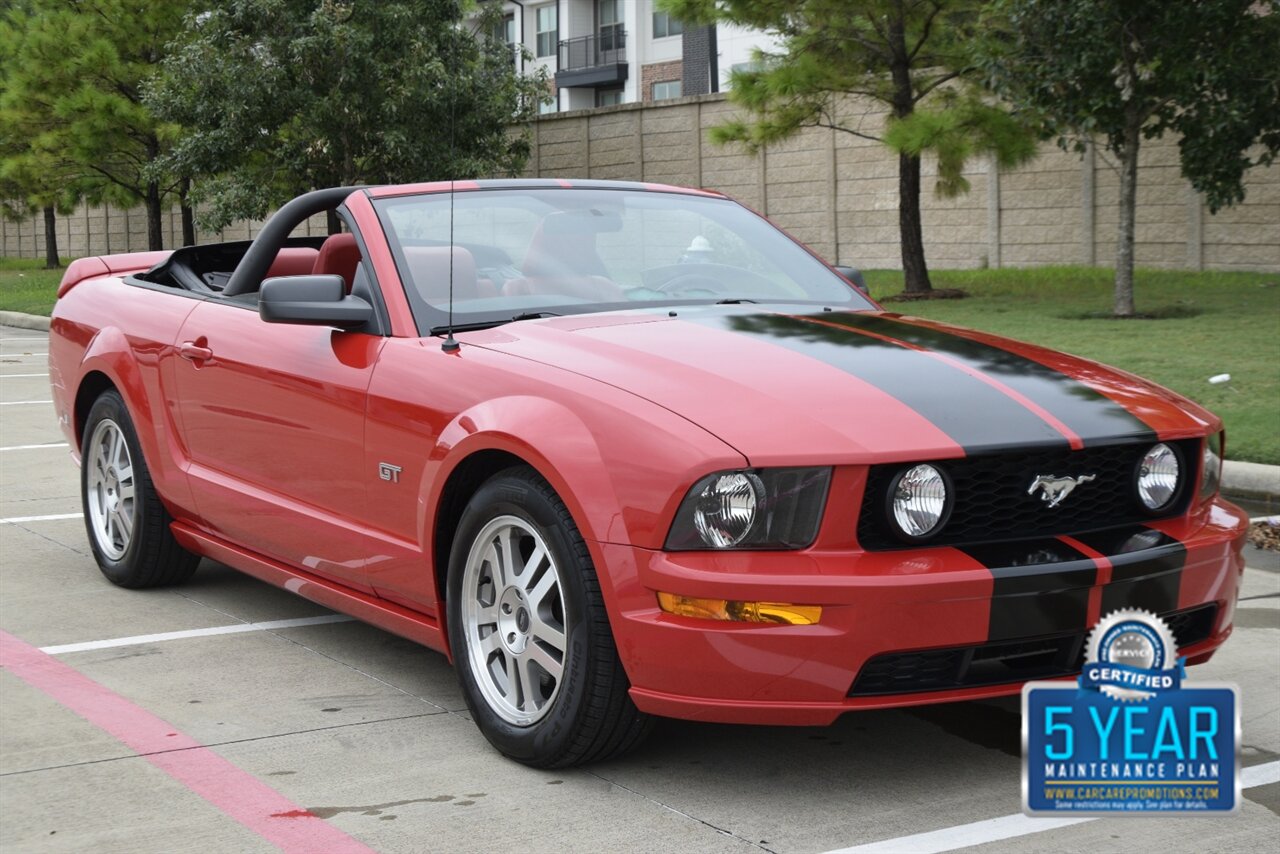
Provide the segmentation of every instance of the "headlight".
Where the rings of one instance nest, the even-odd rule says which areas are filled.
[[[1137,476],[1137,489],[1140,500],[1149,511],[1156,511],[1166,508],[1173,500],[1179,491],[1181,467],[1177,452],[1170,446],[1160,442],[1147,451],[1139,466]]]
[[[1219,490],[1223,460],[1223,433],[1216,433],[1207,437],[1204,443],[1200,495],[1201,499],[1206,500],[1212,498]]]
[[[888,492],[888,514],[902,537],[910,541],[919,541],[929,537],[942,528],[950,511],[951,497],[947,478],[940,469],[928,464],[919,464],[898,474],[890,484]]]
[[[700,479],[689,491],[679,507],[665,546],[669,550],[730,549],[795,549],[807,547],[816,537],[830,481],[831,468],[780,468],[717,472]]]

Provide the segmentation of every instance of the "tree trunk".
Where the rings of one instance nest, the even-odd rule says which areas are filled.
[[[1114,315],[1120,317],[1132,317],[1135,313],[1134,288],[1134,254],[1137,172],[1141,125],[1141,121],[1131,117],[1127,120],[1124,135],[1124,146],[1121,156],[1120,192],[1114,294]]]
[[[924,252],[920,204],[921,182],[921,163],[918,157],[899,154],[899,217],[901,252],[905,282],[905,292],[910,293],[926,293],[932,290]]]
[[[56,214],[54,206],[43,206],[43,212],[45,239],[46,269],[56,269],[60,267],[56,230]]]
[[[179,189],[182,236],[182,246],[193,246],[196,242],[194,218],[194,212],[188,201],[188,196],[190,188],[190,179],[183,179]]]
[[[152,181],[147,184],[146,201],[148,243],[149,250],[154,251],[163,250],[162,214],[161,199],[158,182]]]
[[[340,233],[342,229],[341,225],[341,221],[336,211],[331,209],[326,212],[327,224],[327,232],[331,235]]]
[[[906,293],[927,294],[932,290],[924,251],[920,205],[921,181],[921,165],[919,157],[899,153],[899,220],[901,253]],[[890,68],[894,88],[892,105],[894,116],[900,120],[914,113],[915,95],[905,34],[906,27],[900,3],[898,15],[889,21],[889,42],[894,58]]]

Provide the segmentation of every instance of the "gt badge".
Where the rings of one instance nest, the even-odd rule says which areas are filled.
[[[1041,499],[1051,508],[1058,507],[1076,487],[1083,483],[1090,482],[1096,480],[1096,475],[1088,474],[1074,478],[1070,477],[1058,477],[1051,475],[1040,475],[1036,477],[1027,491],[1027,495],[1034,495],[1037,491],[1041,492]]]
[[[394,483],[398,483],[400,474],[402,470],[401,467],[384,462],[380,462],[378,466],[378,472],[381,480]]]

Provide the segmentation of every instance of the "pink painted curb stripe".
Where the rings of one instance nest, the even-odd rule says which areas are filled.
[[[0,631],[0,666],[81,717],[104,730],[216,808],[285,852],[324,852],[328,854],[374,854],[371,849],[306,810],[192,738],[174,729],[169,723],[7,632]]]

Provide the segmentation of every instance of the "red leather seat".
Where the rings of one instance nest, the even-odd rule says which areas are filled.
[[[426,301],[437,306],[443,306],[448,303],[450,283],[450,263],[452,259],[453,299],[458,301],[497,296],[497,289],[489,279],[479,279],[473,254],[462,247],[434,246],[406,246],[403,251],[414,286]]]
[[[329,236],[321,247],[311,272],[316,275],[339,275],[344,279],[348,292],[352,286],[356,269],[361,260],[361,254],[353,235],[349,233],[340,233]]]
[[[279,250],[264,278],[284,276],[305,275],[313,272],[319,254],[318,250],[307,247],[287,247]]]
[[[562,213],[553,213],[544,218],[533,234],[521,270],[528,279],[563,277],[607,276],[608,272],[597,251],[595,234],[573,232],[565,227]]]

